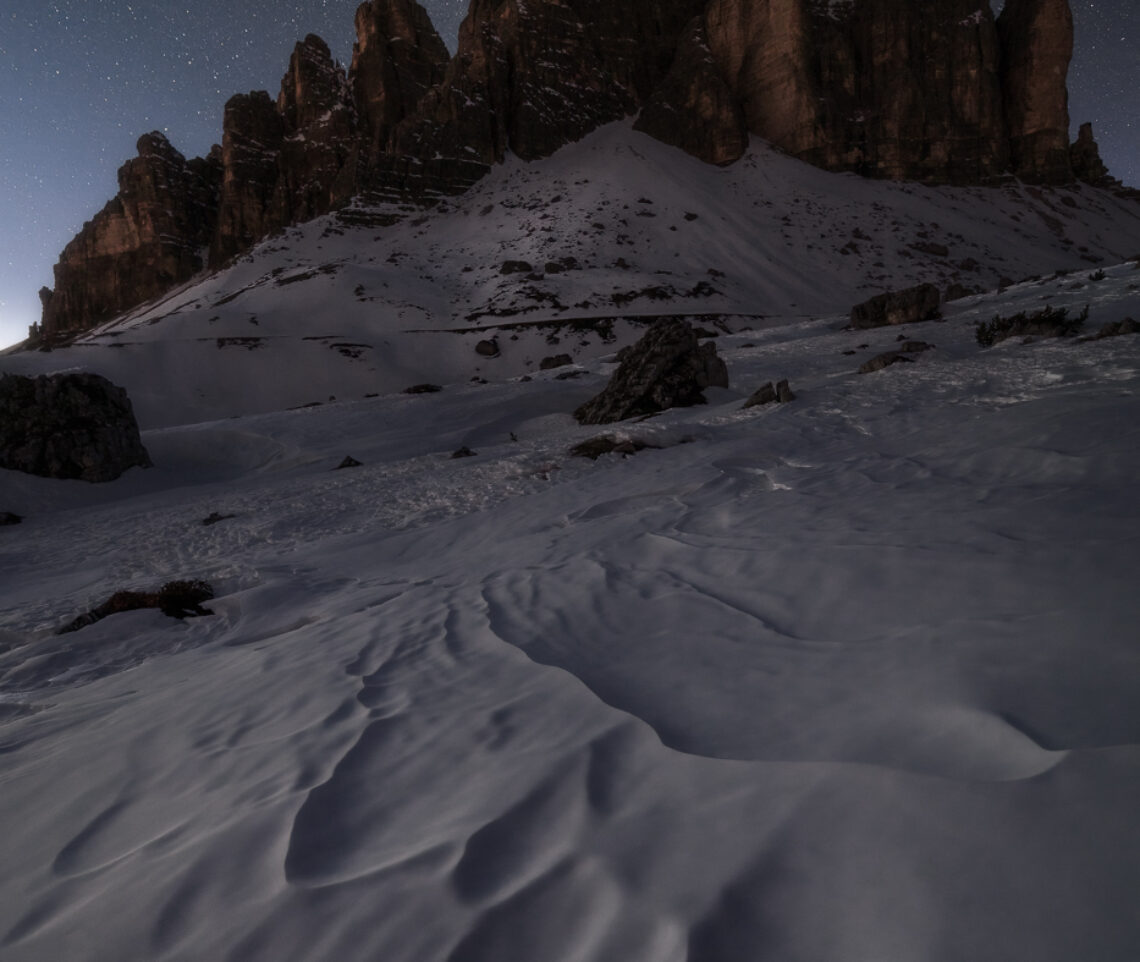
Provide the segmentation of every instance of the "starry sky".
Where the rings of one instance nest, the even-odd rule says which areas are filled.
[[[263,3],[256,0],[197,0],[193,5],[155,0],[4,0],[0,28],[0,346],[21,340],[40,314],[38,288],[52,285],[51,268],[67,241],[117,192],[116,169],[134,154],[139,135],[158,128],[188,157],[205,154],[220,139],[224,103],[234,93],[266,88],[275,97],[295,42],[310,32],[320,34],[343,64],[350,61],[356,0]],[[1073,122],[1091,120],[1110,171],[1130,184],[1140,186],[1140,2],[1136,0],[1072,0],[1078,43],[1069,80]],[[446,43],[452,48],[468,0],[422,0]]]

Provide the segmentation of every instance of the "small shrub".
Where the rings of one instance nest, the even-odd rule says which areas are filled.
[[[1107,275],[1103,269],[1099,269],[1088,276],[1088,280],[1092,282],[1098,282],[1104,280]]]
[[[1078,332],[1088,317],[1090,309],[1087,305],[1077,317],[1069,318],[1067,309],[1048,306],[1032,314],[1024,311],[1008,317],[996,315],[988,322],[977,322],[975,331],[977,343],[983,347],[990,347],[999,342],[1012,337],[1025,336],[1060,337],[1072,336]]]

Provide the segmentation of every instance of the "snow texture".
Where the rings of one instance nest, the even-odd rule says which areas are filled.
[[[1140,657],[1135,573],[1140,562],[1140,337],[976,344],[975,322],[1044,305],[1090,310],[1089,330],[1140,313],[1140,272],[1116,246],[1140,245],[1124,203],[1085,188],[1065,193],[938,191],[821,174],[760,148],[730,172],[698,168],[617,127],[539,165],[512,164],[451,209],[382,229],[308,227],[61,352],[0,358],[4,369],[90,364],[129,383],[155,466],[101,486],[0,472],[0,507],[26,519],[0,534],[0,950],[4,962],[145,960],[468,962],[1072,962],[1130,962],[1140,941]],[[716,311],[739,314],[717,340],[732,387],[709,390],[709,404],[609,429],[662,447],[629,457],[570,458],[569,447],[594,434],[569,414],[604,384],[621,338],[575,346],[577,379],[536,370],[549,330],[501,337],[502,359],[478,359],[456,305],[490,305],[520,279],[498,274],[502,259],[573,256],[585,266],[543,280],[567,304],[654,278],[681,291],[718,268]],[[884,288],[931,279],[934,262],[897,253],[933,221],[955,260],[986,254],[985,271],[1049,275],[945,305],[945,319],[906,326],[906,337],[936,345],[907,364],[860,376],[858,364],[895,346],[900,330],[843,331],[846,309],[877,289],[868,258],[884,259]],[[119,614],[63,638],[53,632],[115,591],[193,576],[214,584],[213,616],[177,622],[151,610]],[[1068,249],[1038,215],[1048,207],[1074,242],[1105,258],[1103,280]],[[741,410],[755,386],[787,377],[795,402]],[[566,227],[571,207],[607,220],[596,240]],[[309,334],[374,345],[367,361],[346,358]],[[837,254],[859,224],[875,254]],[[639,228],[621,250],[608,248],[622,219]],[[275,282],[325,265],[339,270],[282,287]],[[267,342],[218,348],[212,338],[261,335]],[[430,379],[445,389],[407,396],[398,389]],[[684,298],[657,311],[707,313]],[[300,397],[325,404],[282,411]],[[334,472],[347,453],[363,466]]]

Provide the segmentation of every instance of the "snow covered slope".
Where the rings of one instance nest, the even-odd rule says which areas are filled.
[[[396,229],[407,251],[398,270],[383,231],[371,263],[345,235],[299,232],[341,269],[279,289],[270,281],[212,308],[295,255],[272,249],[116,328],[130,344],[29,356],[38,363],[104,355],[134,390],[149,382],[147,444],[157,466],[99,487],[0,472],[0,506],[27,519],[0,532],[0,953],[5,962],[144,960],[151,962],[964,962],[1133,962],[1140,939],[1140,654],[1135,574],[1140,564],[1140,337],[977,346],[974,322],[1042,304],[1092,310],[1088,329],[1140,313],[1140,272],[1132,262],[1027,283],[951,304],[945,319],[904,330],[936,347],[875,375],[854,373],[863,360],[895,346],[899,329],[842,332],[836,318],[792,315],[839,310],[864,285],[859,264],[879,255],[907,282],[935,262],[900,256],[918,222],[985,241],[1010,274],[1042,271],[1065,251],[1013,239],[1041,222],[1030,199],[999,191],[975,236],[958,196],[799,172],[795,190],[770,197],[800,223],[734,202],[747,175],[764,184],[785,161],[761,151],[689,201],[663,175],[645,183],[657,218],[603,211],[640,229],[625,258],[648,265],[654,231],[693,231],[666,283],[684,289],[718,267],[716,309],[764,313],[718,339],[733,387],[710,392],[710,404],[614,429],[663,446],[630,458],[572,459],[567,448],[589,434],[568,413],[605,383],[613,345],[581,347],[580,378],[557,380],[557,371],[285,411],[182,424],[198,410],[237,413],[279,403],[289,394],[248,374],[334,394],[315,361],[340,356],[320,343],[303,356],[302,333],[377,338],[369,311],[395,312],[402,328],[463,325],[453,306],[498,304],[500,259],[574,254],[587,268],[543,280],[567,302],[643,283],[607,267],[616,249],[544,247],[543,221],[512,235],[502,183],[525,205],[527,167],[502,171],[492,213],[468,206]],[[153,611],[117,615],[66,637],[52,632],[117,589],[202,577],[218,589],[212,616],[177,623]],[[219,337],[249,330],[282,338],[252,351],[201,349],[234,367],[177,371],[215,397],[179,394],[173,336],[195,338],[214,310]],[[899,241],[845,257],[833,249],[878,204],[901,203]],[[378,385],[440,371],[438,354],[416,368],[411,337],[389,333],[391,358],[371,362]],[[850,222],[806,225],[823,188],[852,192]],[[796,402],[742,412],[741,402],[760,382],[790,377]],[[1096,251],[1134,242],[1092,235],[1074,219],[1066,229]],[[443,257],[492,247],[466,275]],[[582,150],[631,151],[624,134]],[[528,370],[505,339],[501,369]],[[364,466],[332,471],[347,453]],[[591,191],[616,190],[591,172]]]
[[[544,356],[563,353],[590,360],[638,337],[638,318],[662,313],[698,315],[731,331],[760,319],[845,314],[853,304],[884,290],[927,281],[981,291],[1024,278],[1121,261],[1140,252],[1140,203],[1086,187],[1045,191],[1016,184],[992,189],[928,188],[826,173],[780,154],[756,140],[746,159],[722,171],[615,123],[540,163],[507,162],[463,196],[435,210],[359,209],[312,222],[269,240],[227,271],[201,279],[88,335],[66,350],[0,357],[0,369],[30,373],[75,368],[91,369],[126,387],[145,427],[169,426],[395,392],[421,382],[456,384],[477,376],[497,381],[535,371]],[[474,353],[477,342],[494,337],[501,355],[488,359]]]

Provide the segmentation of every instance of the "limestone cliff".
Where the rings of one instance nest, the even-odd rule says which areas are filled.
[[[1001,98],[999,48],[992,12],[977,0],[942,0],[920,3],[896,0],[711,0],[706,13],[710,49],[744,110],[749,130],[796,156],[827,169],[855,171],[866,175],[944,183],[980,183],[1004,172],[1008,152]]]
[[[1023,180],[1047,183],[1065,183],[1072,179],[1069,151],[1069,119],[1066,77],[1073,50],[1073,22],[1068,0],[1007,0],[998,21],[1003,61],[1003,95],[1008,127],[1013,172]]]
[[[162,292],[192,276],[204,266],[201,252],[210,240],[221,177],[221,163],[216,155],[188,162],[158,131],[140,137],[137,146],[138,156],[121,167],[118,173],[119,194],[88,222],[64,250],[56,267],[54,295],[44,298],[43,334],[48,343],[58,336],[88,328]]]
[[[751,133],[823,169],[939,184],[986,184],[1012,173],[1029,181],[1109,183],[1089,132],[1070,151],[1065,80],[1072,49],[1072,20],[1067,0],[1009,0],[997,22],[985,0],[528,0],[472,0],[452,58],[417,0],[368,0],[356,12],[357,39],[347,74],[320,38],[310,35],[295,48],[276,100],[263,91],[234,96],[226,106],[221,147],[204,160],[187,161],[157,134],[140,140],[140,156],[122,169],[119,195],[67,246],[56,269],[56,289],[44,295],[44,334],[49,338],[86,329],[169,288],[202,268],[201,250],[209,248],[209,266],[218,267],[276,230],[344,206],[355,196],[428,202],[466,189],[509,153],[528,161],[544,157],[606,123],[633,116],[639,128],[710,163],[729,164],[744,154]]]

